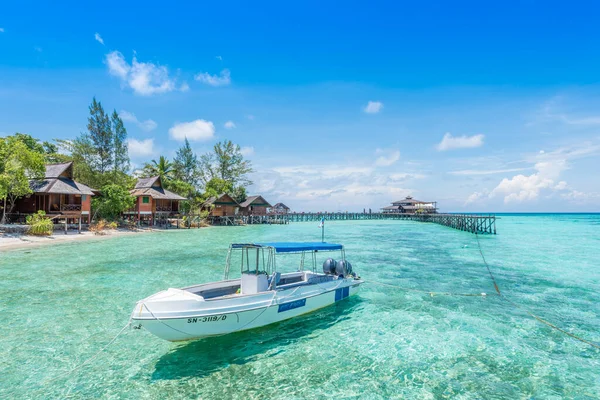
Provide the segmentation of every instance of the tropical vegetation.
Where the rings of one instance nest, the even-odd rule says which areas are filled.
[[[39,210],[36,214],[34,214],[27,216],[26,221],[27,225],[29,225],[28,233],[32,235],[44,236],[52,234],[54,227],[52,220],[48,218],[43,210]]]
[[[17,133],[0,139],[0,206],[2,210],[2,224],[6,214],[11,212],[17,198],[31,194],[30,180],[44,178],[44,164],[51,163],[73,161],[73,179],[99,191],[101,196],[94,196],[92,203],[92,214],[95,220],[116,221],[124,211],[133,207],[135,198],[130,195],[137,178],[159,176],[165,188],[186,198],[179,208],[184,213],[199,214],[201,204],[210,197],[226,192],[240,202],[246,200],[246,187],[251,184],[249,174],[253,171],[251,162],[245,159],[239,146],[228,140],[217,143],[207,154],[196,155],[187,138],[171,160],[162,155],[143,164],[141,169],[132,170],[128,149],[127,129],[117,111],[106,112],[101,102],[94,97],[89,107],[86,131],[73,139],[55,139],[53,143],[39,140],[27,134]]]

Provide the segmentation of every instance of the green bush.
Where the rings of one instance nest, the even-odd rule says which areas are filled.
[[[46,235],[52,235],[54,226],[52,219],[46,217],[46,213],[42,210],[38,210],[37,214],[30,215],[26,217],[26,222],[29,226],[28,233],[32,235],[37,235],[41,236]]]
[[[95,223],[93,223],[89,226],[89,230],[95,234],[98,235],[102,235],[106,234],[105,230],[112,229],[117,229],[118,225],[117,222],[104,220],[103,218]]]
[[[103,219],[111,221],[116,221],[123,212],[134,207],[135,199],[125,187],[114,184],[110,184],[103,187],[101,191],[101,196],[95,196],[92,200],[92,209],[95,210],[100,219]]]

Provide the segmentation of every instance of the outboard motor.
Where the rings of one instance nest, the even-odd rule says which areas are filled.
[[[323,272],[326,274],[336,274],[336,268],[337,262],[333,259],[332,258],[328,258],[323,264]]]
[[[348,261],[344,260],[339,260],[341,261],[338,261],[335,267],[335,274],[339,276],[344,276],[344,277],[352,274],[352,267],[350,263]]]

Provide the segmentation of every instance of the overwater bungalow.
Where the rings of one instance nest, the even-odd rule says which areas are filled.
[[[179,202],[188,199],[163,188],[161,180],[159,176],[148,178],[139,178],[134,189],[130,192],[136,199],[134,208],[124,213],[127,216],[135,216],[138,222],[144,221],[153,224],[157,220],[165,219],[171,216],[179,213]]]
[[[267,215],[267,209],[272,207],[270,203],[264,199],[261,195],[257,195],[253,196],[249,196],[245,201],[240,204],[240,210],[243,215],[252,216],[260,216]]]
[[[290,210],[289,206],[288,208],[284,203],[276,203],[271,209],[271,213],[281,215],[288,214]]]
[[[229,195],[225,193],[216,196],[211,197],[205,201],[202,205],[201,210],[209,212],[209,216],[214,217],[235,216],[239,213],[240,205]]]
[[[66,217],[73,220],[89,223],[91,216],[91,196],[98,192],[83,184],[73,180],[73,162],[51,164],[45,165],[45,174],[43,179],[30,180],[30,184],[33,194],[18,199],[12,213],[16,220],[21,220],[23,216],[35,213],[42,209],[49,217]]]
[[[404,213],[408,214],[421,213],[437,213],[437,202],[432,202],[422,201],[414,199],[410,196],[408,196],[404,199],[393,202],[391,206],[381,208],[381,213]]]

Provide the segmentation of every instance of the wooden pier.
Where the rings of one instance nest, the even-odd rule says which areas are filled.
[[[319,222],[323,217],[327,221],[379,220],[402,220],[434,223],[467,232],[479,234],[496,234],[496,216],[493,214],[453,214],[425,213],[421,214],[397,213],[287,213],[289,214],[271,215],[265,215],[245,216],[241,215],[231,216],[210,216],[207,220],[211,225],[232,226],[260,224],[287,224],[293,222]]]
[[[425,213],[421,214],[395,213],[291,213],[286,215],[290,222],[304,222],[319,221],[324,217],[326,221],[339,220],[404,220],[435,223],[463,231],[480,234],[496,234],[496,216],[492,214],[443,214],[433,213],[429,214]]]
[[[211,225],[233,226],[238,225],[265,224],[288,224],[290,220],[287,215],[253,215],[247,216],[240,215],[236,216],[209,216],[208,220]]]

